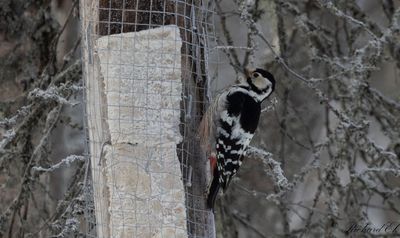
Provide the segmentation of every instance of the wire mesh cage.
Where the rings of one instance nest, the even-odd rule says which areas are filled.
[[[205,156],[201,152],[197,135],[197,129],[208,100],[207,91],[208,83],[210,46],[214,41],[212,1],[154,0],[145,1],[135,0],[102,0],[98,1],[81,1],[82,32],[84,39],[83,48],[87,129],[88,152],[90,156],[90,167],[87,171],[86,190],[87,199],[86,216],[89,224],[88,237],[210,237],[214,234],[213,214],[205,208],[204,195],[207,185]]]

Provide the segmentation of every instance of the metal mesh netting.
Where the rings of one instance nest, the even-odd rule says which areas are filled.
[[[208,44],[215,42],[212,18],[213,14],[209,1],[152,0],[148,1],[130,0],[102,0],[98,1],[81,1],[82,32],[84,39],[83,47],[86,109],[89,154],[91,163],[87,170],[86,189],[87,204],[86,214],[89,225],[88,236],[95,237],[185,237],[189,236],[202,237],[210,237],[214,232],[212,213],[205,208],[204,197],[207,183],[205,174],[208,167],[199,147],[197,128],[207,102],[208,66],[208,57],[212,53]]]

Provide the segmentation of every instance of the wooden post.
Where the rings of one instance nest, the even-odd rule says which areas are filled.
[[[124,1],[94,0],[81,0],[84,70],[86,93],[86,105],[95,209],[97,237],[182,237],[191,236],[214,237],[213,214],[205,208],[206,177],[205,172],[207,165],[198,143],[197,128],[204,110],[204,92],[207,79],[204,64],[204,46],[200,39],[204,27],[193,19],[202,16],[198,3],[187,3],[183,1],[154,0],[150,1],[128,0]]]

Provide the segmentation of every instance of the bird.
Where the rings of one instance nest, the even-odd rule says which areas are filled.
[[[214,211],[214,204],[221,186],[225,193],[233,177],[238,171],[243,161],[243,157],[257,128],[261,112],[261,103],[271,95],[275,88],[275,78],[271,73],[263,69],[258,68],[254,69],[245,69],[245,77],[241,82],[231,86],[222,91],[209,106],[200,123],[199,132],[202,147],[206,150],[209,155],[211,173],[213,178],[211,183],[208,187],[207,198],[207,207]]]

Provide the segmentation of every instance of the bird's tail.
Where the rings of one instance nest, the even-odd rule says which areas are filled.
[[[214,210],[215,201],[217,197],[220,187],[219,178],[217,168],[214,169],[214,174],[213,179],[211,185],[209,189],[207,200],[207,205],[209,209]]]

